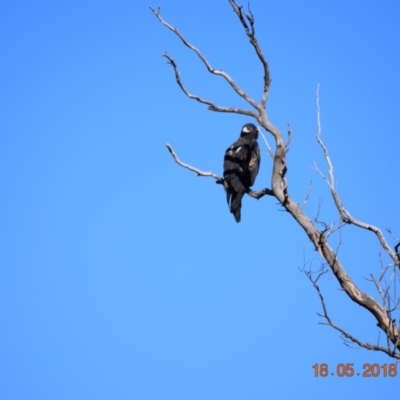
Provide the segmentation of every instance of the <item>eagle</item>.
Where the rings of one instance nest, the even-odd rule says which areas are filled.
[[[260,167],[260,149],[257,141],[259,130],[253,123],[247,123],[242,128],[239,139],[226,150],[224,158],[224,186],[226,190],[227,198],[227,202],[230,207],[230,211],[234,216],[236,222],[240,222],[241,218],[241,202],[244,195],[247,191],[254,183]]]

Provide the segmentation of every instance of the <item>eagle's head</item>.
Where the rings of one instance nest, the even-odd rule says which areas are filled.
[[[252,123],[248,123],[244,125],[241,132],[241,137],[250,137],[256,139],[258,138],[259,129],[253,124]]]

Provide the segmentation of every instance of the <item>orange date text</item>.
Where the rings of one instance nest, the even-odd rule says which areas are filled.
[[[397,364],[392,363],[390,364],[382,364],[372,363],[374,364],[367,363],[363,364],[362,371],[359,371],[355,368],[353,363],[340,363],[336,365],[336,367],[329,366],[325,363],[320,364],[316,363],[312,367],[314,371],[314,377],[326,377],[330,376],[347,377],[360,376],[365,378],[380,377],[397,377]]]

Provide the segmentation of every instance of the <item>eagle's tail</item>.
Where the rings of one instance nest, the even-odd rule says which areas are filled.
[[[231,213],[234,215],[236,222],[240,222],[241,218],[241,202],[244,195],[244,192],[233,192],[232,195],[230,209]]]

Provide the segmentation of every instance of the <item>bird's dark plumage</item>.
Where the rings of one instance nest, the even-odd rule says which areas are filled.
[[[230,206],[230,211],[234,215],[236,222],[240,222],[241,216],[241,201],[245,193],[254,183],[259,170],[260,162],[260,152],[257,140],[259,130],[254,124],[248,123],[243,126],[239,139],[226,150],[224,158],[224,174],[225,186],[227,193],[227,201]]]

